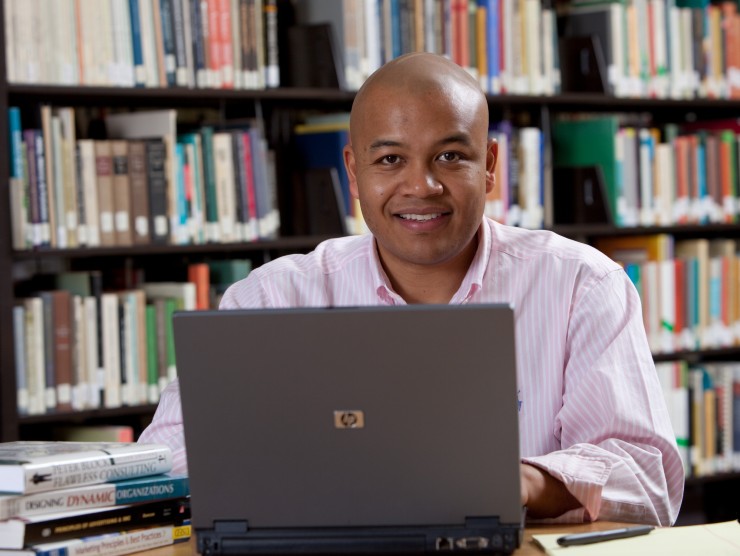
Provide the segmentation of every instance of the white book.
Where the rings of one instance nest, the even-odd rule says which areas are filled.
[[[26,320],[26,359],[28,372],[27,379],[29,397],[28,414],[33,415],[44,414],[46,410],[46,389],[45,366],[43,311],[43,305],[40,297],[32,297],[24,300]]]
[[[142,52],[143,56],[145,73],[145,83],[146,87],[158,87],[162,85],[159,81],[158,64],[152,2],[157,0],[139,0],[139,12],[141,35]]]
[[[220,237],[223,242],[237,241],[239,238],[237,232],[235,186],[235,182],[233,162],[232,139],[230,133],[218,132],[213,135],[213,160],[215,175],[218,215],[218,219],[221,225]]]
[[[99,366],[99,339],[98,316],[98,304],[97,299],[93,296],[86,296],[84,300],[85,344],[86,356],[85,360],[86,366],[83,373],[85,385],[87,383],[87,389],[85,401],[85,406],[94,409],[100,407],[104,372],[104,368]]]
[[[19,81],[16,73],[16,59],[18,46],[17,42],[18,38],[15,27],[17,23],[15,16],[16,9],[15,4],[17,0],[6,0],[3,2],[4,16],[4,27],[6,67],[6,79],[8,83],[15,83]]]
[[[366,71],[368,77],[382,65],[381,59],[380,48],[381,35],[380,37],[379,0],[364,0],[364,15],[363,22],[365,26],[364,30],[367,65]],[[424,50],[428,50],[433,43],[433,37],[434,27],[428,24],[430,18],[425,12],[425,30],[426,42]],[[424,0],[425,10],[428,10],[429,0]]]
[[[120,335],[119,303],[117,293],[103,293],[101,297],[102,329],[104,372],[104,407],[109,408],[121,407],[122,403],[121,380]]]
[[[55,490],[73,486],[80,486],[166,473],[172,469],[172,455],[169,447],[158,444],[74,442],[20,441],[0,444],[0,491],[7,493],[27,494]]]
[[[71,301],[72,331],[72,359],[73,365],[71,391],[71,404],[73,410],[78,411],[85,409],[87,400],[88,386],[86,380],[87,356],[87,340],[86,338],[87,334],[84,303],[83,297],[79,295],[72,295]]]
[[[522,214],[521,226],[532,229],[542,228],[544,213],[543,200],[541,196],[541,147],[542,133],[539,128],[525,127],[520,130],[520,142],[522,157],[521,166],[520,191],[523,195],[523,202],[521,202]]]
[[[115,63],[115,70],[116,84],[125,87],[135,87],[135,81],[133,55],[132,32],[129,4],[128,0],[112,0],[111,11],[113,34],[114,32],[113,40]]]
[[[675,331],[676,320],[675,289],[675,263],[673,259],[667,259],[658,262],[659,268],[658,284],[659,304],[659,324],[658,353],[670,353],[676,350],[678,346]]]
[[[26,321],[25,308],[23,305],[13,306],[13,323],[16,385],[16,405],[19,415],[27,415],[29,412],[29,405],[28,372],[26,354]]]
[[[526,67],[524,68],[527,84],[527,94],[540,95],[543,91],[542,58],[542,48],[543,50],[541,27],[542,18],[541,15],[541,5],[540,0],[525,0],[524,6],[525,10],[523,15],[526,29],[524,40],[526,44],[525,48],[526,54]]]
[[[642,265],[643,281],[643,305],[647,308],[645,322],[649,345],[652,353],[661,353],[661,285],[660,280],[661,276],[659,262],[655,261],[647,261]]]
[[[88,139],[81,139],[77,141],[79,153],[80,165],[80,177],[82,180],[82,187],[84,194],[84,205],[86,226],[87,246],[93,247],[100,246],[99,212],[97,179],[94,140]]]
[[[674,151],[672,145],[667,143],[661,143],[655,146],[655,175],[656,193],[654,198],[655,208],[655,224],[663,226],[667,226],[673,223],[673,209],[675,202],[675,162]]]
[[[168,546],[180,541],[187,540],[191,533],[191,524],[169,525],[117,533],[79,538],[64,541],[36,545],[29,551],[20,551],[19,556],[29,555],[33,556],[42,550],[54,554],[64,554],[68,556],[85,556],[91,554],[104,554],[108,556],[121,556],[135,552],[146,551],[159,547]]]

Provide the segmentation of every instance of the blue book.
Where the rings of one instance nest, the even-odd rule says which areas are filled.
[[[144,87],[146,83],[145,77],[145,70],[141,40],[141,29],[139,9],[139,0],[129,0],[129,5],[131,25],[132,53],[133,57],[135,87]]]
[[[500,92],[500,66],[499,62],[500,54],[500,41],[499,0],[478,0],[480,5],[484,5],[486,9],[486,36],[487,50],[488,80],[488,93],[496,94]]]
[[[23,144],[20,108],[16,107],[8,107],[8,114],[9,137],[10,157],[10,177],[22,179],[24,175],[23,150]]]
[[[348,130],[331,131],[310,133],[300,133],[295,136],[296,145],[301,157],[304,169],[335,168],[339,177],[345,209],[347,215],[353,214],[351,197],[349,189],[349,181],[344,164],[343,155],[343,147],[349,143],[349,134]]]

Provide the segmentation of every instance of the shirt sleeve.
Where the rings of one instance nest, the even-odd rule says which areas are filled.
[[[524,462],[540,467],[562,481],[583,507],[567,513],[555,520],[563,522],[605,520],[669,525],[675,521],[683,496],[684,470],[646,336],[639,296],[623,270],[616,270],[582,291],[573,303],[567,342],[568,346],[564,370],[563,402],[553,429],[561,444],[560,450],[541,456],[523,458]]]
[[[176,378],[165,389],[161,394],[159,403],[151,424],[143,431],[138,440],[141,443],[154,443],[165,444],[171,448],[173,455],[173,473],[187,473],[187,466],[180,395],[179,383]]]

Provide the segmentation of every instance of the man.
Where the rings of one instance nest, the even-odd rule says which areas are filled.
[[[676,519],[682,496],[683,470],[646,339],[637,292],[619,266],[594,249],[546,231],[531,231],[503,226],[483,217],[485,195],[493,188],[497,145],[488,139],[488,109],[485,97],[469,74],[443,57],[419,53],[396,58],[370,77],[355,97],[350,122],[350,144],[343,150],[352,195],[358,199],[371,234],[325,241],[308,255],[285,256],[259,268],[225,292],[221,308],[511,302],[515,308],[520,408],[522,502],[531,517],[575,521],[602,519],[668,524]],[[163,395],[157,415],[140,440],[165,442],[174,447],[179,468],[185,467],[178,385],[174,383]]]

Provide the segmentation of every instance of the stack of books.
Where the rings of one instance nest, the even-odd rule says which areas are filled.
[[[169,447],[153,444],[83,442],[10,442],[0,444],[0,555],[66,556],[90,554],[122,555],[189,540],[191,534],[188,480],[186,476],[167,474],[173,466]]]

